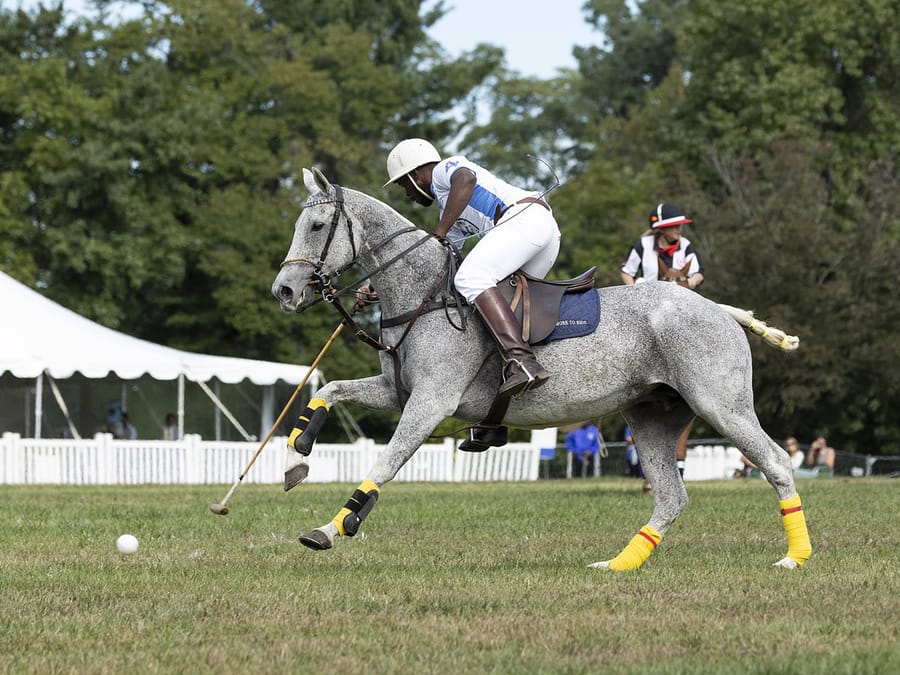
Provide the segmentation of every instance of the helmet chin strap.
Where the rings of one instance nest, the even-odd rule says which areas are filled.
[[[426,193],[417,183],[415,179],[412,176],[410,171],[406,175],[417,191],[430,202],[434,202],[434,197],[430,194]]]

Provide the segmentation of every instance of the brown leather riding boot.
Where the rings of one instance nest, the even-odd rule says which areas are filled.
[[[511,397],[531,388],[539,387],[549,379],[550,375],[536,359],[531,348],[521,337],[521,327],[507,302],[495,286],[484,291],[474,301],[476,308],[495,339],[505,363],[503,377],[504,381],[499,390],[499,396]]]

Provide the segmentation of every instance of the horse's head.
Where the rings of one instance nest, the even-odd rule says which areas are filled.
[[[328,286],[331,278],[338,275],[354,263],[359,254],[357,234],[345,208],[344,199],[345,191],[338,185],[332,185],[318,169],[303,169],[304,183],[310,194],[296,223],[291,246],[272,287],[272,292],[286,311],[301,311],[314,302],[317,292]]]

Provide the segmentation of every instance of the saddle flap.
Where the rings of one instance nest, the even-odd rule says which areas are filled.
[[[531,344],[536,344],[546,339],[556,327],[559,317],[560,304],[564,294],[586,291],[594,287],[594,275],[597,267],[593,267],[573,279],[550,281],[535,278],[520,271],[503,280],[498,286],[501,293],[510,304],[516,317],[523,328],[522,339]]]

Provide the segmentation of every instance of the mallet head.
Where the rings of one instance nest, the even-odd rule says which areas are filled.
[[[218,503],[214,503],[209,506],[209,510],[215,514],[220,515],[227,515],[229,511],[227,507]]]

